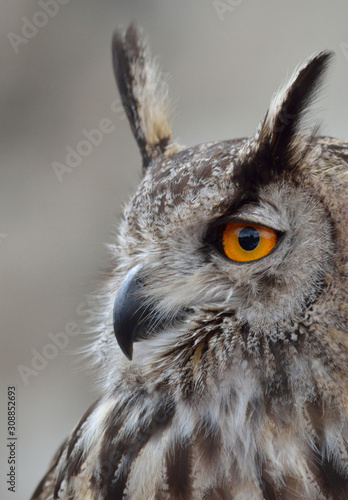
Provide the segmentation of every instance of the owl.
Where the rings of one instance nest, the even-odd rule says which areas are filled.
[[[318,134],[302,124],[307,110],[318,90],[333,53],[322,52],[310,58],[274,97],[254,137],[207,143],[185,149],[171,138],[167,87],[138,29],[132,25],[123,33],[115,33],[112,46],[114,70],[121,99],[142,158],[143,177],[137,190],[125,208],[112,252],[112,267],[103,291],[97,293],[101,305],[90,350],[100,385],[100,394],[59,450],[31,499],[138,500],[296,500],[348,500],[348,143]]]

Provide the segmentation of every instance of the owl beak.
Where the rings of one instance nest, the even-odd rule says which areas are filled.
[[[117,293],[114,304],[113,313],[113,320],[114,332],[118,343],[122,351],[129,360],[132,360],[133,350],[133,342],[142,337],[147,328],[149,321],[148,319],[150,311],[149,307],[144,304],[140,296],[142,285],[139,278],[143,265],[135,265],[128,273],[124,279]]]

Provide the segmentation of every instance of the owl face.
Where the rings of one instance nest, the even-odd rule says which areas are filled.
[[[142,265],[137,277],[141,282],[139,292],[147,306],[146,313],[162,319],[161,324],[173,331],[172,319],[195,316],[198,308],[213,307],[218,311],[233,311],[238,321],[248,324],[254,331],[271,330],[288,318],[298,318],[317,297],[332,269],[333,240],[330,220],[323,206],[310,188],[289,177],[279,177],[260,187],[255,196],[249,197],[234,175],[245,140],[205,145],[179,152],[150,166],[136,194],[127,208],[122,226],[120,249],[123,261],[129,269],[136,265]],[[243,251],[241,238],[225,235],[232,224],[237,225],[237,232],[243,226],[254,230],[257,241],[242,256],[225,253],[223,239],[237,251]],[[254,246],[262,246],[262,228],[271,230],[275,235],[274,246],[255,254]],[[163,335],[163,330],[155,335]]]

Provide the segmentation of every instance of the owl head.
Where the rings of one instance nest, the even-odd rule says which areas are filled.
[[[185,148],[173,141],[167,115],[169,109],[167,88],[136,28],[132,25],[123,36],[116,33],[113,39],[113,61],[117,84],[132,131],[141,152],[143,175],[140,185],[124,211],[114,251],[114,271],[107,287],[107,304],[101,337],[95,348],[109,387],[129,366],[138,367],[144,376],[155,377],[169,370],[176,373],[188,363],[202,371],[200,376],[187,378],[189,384],[203,391],[205,376],[214,372],[221,381],[227,368],[237,360],[247,359],[271,378],[290,352],[305,360],[309,349],[312,357],[319,359],[340,345],[344,346],[343,359],[335,362],[337,371],[343,370],[347,360],[348,190],[348,144],[328,137],[317,137],[316,130],[304,128],[303,121],[308,107],[317,93],[333,53],[323,52],[310,58],[274,97],[254,137],[213,142]],[[305,376],[312,369],[306,360],[300,376]]]

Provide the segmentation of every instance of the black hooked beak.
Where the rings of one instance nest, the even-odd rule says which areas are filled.
[[[118,343],[122,351],[129,360],[132,360],[133,350],[133,342],[145,335],[149,322],[150,308],[144,304],[140,296],[142,285],[139,278],[143,265],[139,264],[132,268],[128,273],[122,283],[117,293],[114,304],[113,313],[113,323],[115,335]]]

